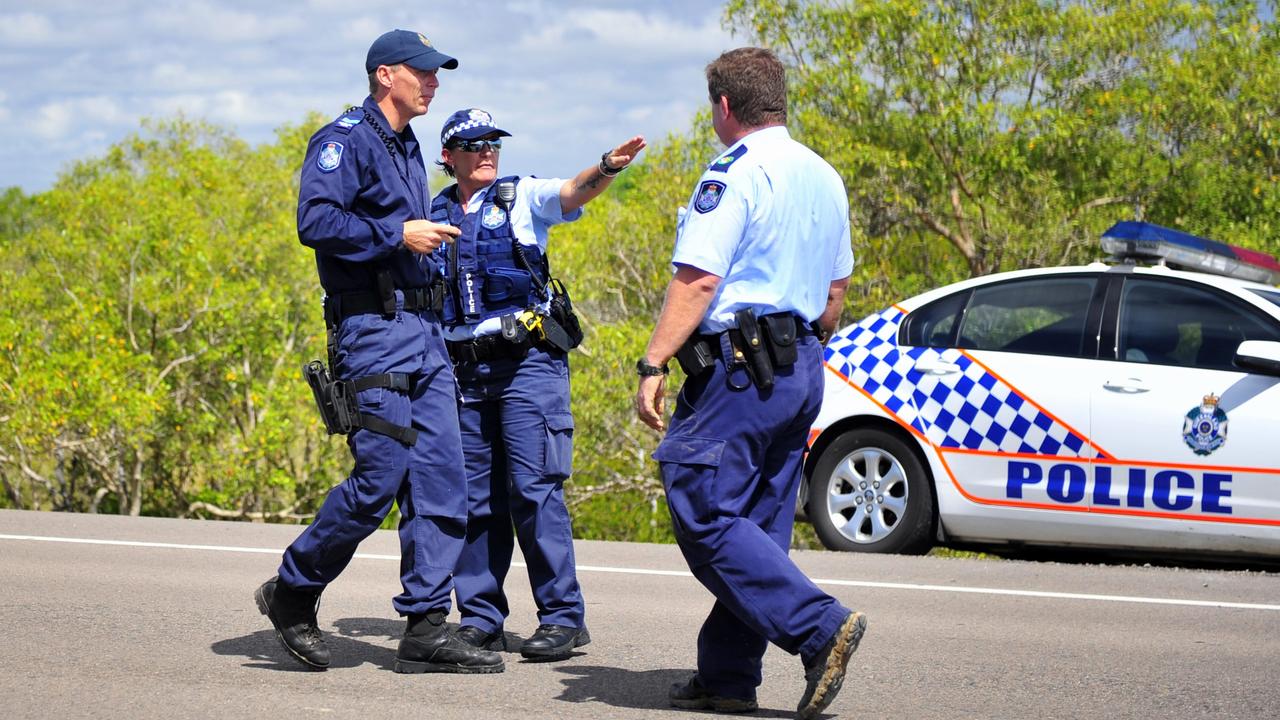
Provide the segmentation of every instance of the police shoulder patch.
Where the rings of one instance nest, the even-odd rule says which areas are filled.
[[[737,148],[713,161],[709,169],[713,171],[726,172],[731,165],[737,160],[747,153],[747,147],[740,144]]]
[[[323,172],[331,172],[335,170],[339,167],[343,153],[344,147],[341,143],[334,141],[327,141],[322,144],[317,160],[317,166]]]
[[[694,209],[700,213],[706,213],[715,209],[719,203],[727,186],[722,182],[715,180],[705,180],[699,186],[694,199]]]

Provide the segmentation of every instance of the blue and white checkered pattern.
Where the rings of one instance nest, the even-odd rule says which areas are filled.
[[[507,132],[497,128],[490,113],[477,108],[471,108],[453,113],[446,121],[442,129],[441,138],[441,146],[445,145],[455,136],[464,133],[464,139],[472,139],[491,132],[506,136],[510,136]],[[465,131],[476,130],[477,128],[486,132],[480,133],[469,133]]]
[[[892,308],[866,318],[845,333],[837,334],[826,347],[825,358],[828,365],[938,447],[1066,457],[1094,458],[1103,455],[1084,438],[1048,415],[1017,391],[956,349],[899,348],[896,338],[903,312]],[[960,375],[937,376],[914,369],[917,361],[928,355],[960,367]]]

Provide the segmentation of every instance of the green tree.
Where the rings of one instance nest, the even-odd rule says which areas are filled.
[[[276,143],[254,148],[210,126],[179,120],[148,125],[145,132],[115,145],[103,158],[79,163],[48,192],[37,196],[29,227],[7,247],[2,261],[13,274],[0,293],[0,417],[5,421],[0,446],[0,469],[11,504],[22,507],[176,515],[287,516],[311,502],[330,482],[340,455],[325,442],[297,374],[303,358],[322,351],[319,296],[309,255],[297,242],[293,219],[297,164],[309,133],[303,126],[281,129]]]
[[[1276,25],[1257,3],[1176,0],[982,1],[797,2],[793,0],[733,0],[726,7],[727,23],[784,56],[792,70],[793,129],[841,171],[849,188],[862,264],[850,300],[865,310],[943,282],[998,270],[1059,263],[1094,256],[1097,236],[1110,223],[1137,213],[1155,221],[1213,235],[1246,238],[1256,247],[1276,243],[1269,211],[1274,205],[1276,84]]]

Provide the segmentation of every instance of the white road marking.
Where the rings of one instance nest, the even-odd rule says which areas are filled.
[[[959,593],[1055,599],[1234,609],[1280,611],[1280,605],[1223,601],[1092,594],[977,587],[953,586],[830,579],[814,579],[815,584],[832,586],[931,592]],[[96,545],[279,555],[283,549],[148,542],[0,534],[0,540],[66,543]],[[602,566],[578,565],[577,571],[638,575],[681,577],[692,577],[691,572]],[[400,561],[400,555],[357,553],[353,556],[358,559]],[[527,567],[523,562],[513,562],[514,567]]]

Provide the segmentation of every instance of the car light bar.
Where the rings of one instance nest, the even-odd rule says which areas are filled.
[[[1163,262],[1171,266],[1273,285],[1280,285],[1280,261],[1266,253],[1218,242],[1180,231],[1145,222],[1123,221],[1115,224],[1102,234],[1102,248],[1118,260],[1141,259]]]

